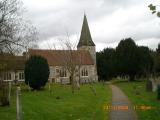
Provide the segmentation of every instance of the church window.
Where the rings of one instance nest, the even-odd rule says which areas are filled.
[[[88,70],[84,68],[83,70],[82,68],[81,75],[84,76],[88,76]]]
[[[67,77],[67,71],[65,69],[61,69],[60,72],[60,77]]]
[[[56,69],[56,73],[59,73],[59,69]]]
[[[6,71],[3,75],[3,79],[6,80],[11,80],[11,73],[7,72]]]
[[[22,80],[24,79],[24,74],[25,73],[21,72],[19,74],[19,79]]]

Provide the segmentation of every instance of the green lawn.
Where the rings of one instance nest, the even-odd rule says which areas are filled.
[[[118,85],[124,92],[129,98],[131,101],[134,107],[135,106],[137,105],[138,109],[137,107],[136,111],[138,115],[139,120],[160,120],[160,101],[157,101],[157,93],[155,92],[146,92],[145,87],[145,82],[120,82],[115,84]],[[141,106],[150,106],[153,108],[150,110],[143,110],[142,111]],[[135,92],[134,88],[136,87],[137,85],[140,91],[140,95],[136,95]]]
[[[97,95],[98,96],[94,96],[88,84],[84,85],[82,85],[80,90],[76,90],[75,94],[71,94],[71,90],[69,85],[64,86],[62,85],[53,85],[52,88],[53,93],[51,94],[49,91],[47,85],[45,89],[46,90],[38,91],[27,91],[26,89],[22,89],[22,94],[21,98],[22,98],[23,119],[24,120],[107,120],[108,118],[108,112],[103,110],[103,105],[111,103],[111,92],[108,86],[108,85],[103,86],[102,84],[98,83],[95,84],[93,84],[94,88],[96,89]],[[12,94],[10,107],[0,107],[0,120],[16,120],[16,102],[15,91],[13,91]],[[56,99],[58,97],[61,99]]]

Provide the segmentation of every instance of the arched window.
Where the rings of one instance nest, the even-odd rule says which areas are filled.
[[[60,72],[60,77],[67,77],[67,71],[65,69],[61,69]]]
[[[24,79],[24,72],[20,72],[19,75],[19,79],[22,80]]]
[[[5,72],[3,75],[3,79],[6,80],[11,80],[11,73],[9,72]]]
[[[81,75],[82,76],[88,76],[88,71],[85,67],[83,70],[82,68]]]

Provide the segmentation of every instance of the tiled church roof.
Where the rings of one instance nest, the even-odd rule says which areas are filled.
[[[69,63],[69,61],[73,61],[71,62],[78,65],[80,64],[81,65],[93,65],[94,63],[89,52],[84,50],[51,50],[35,49],[29,49],[28,52],[29,55],[39,55],[45,57],[47,60],[49,65],[52,66],[62,66],[66,64],[67,63]]]
[[[23,70],[24,68],[26,59],[25,56],[16,56],[9,54],[0,54],[0,69],[5,70]]]

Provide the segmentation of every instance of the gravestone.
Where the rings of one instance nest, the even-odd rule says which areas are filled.
[[[22,120],[22,111],[21,98],[21,88],[19,87],[17,87],[16,96],[16,101],[17,115],[17,120]]]
[[[160,100],[160,85],[158,85],[157,90],[157,99]]]
[[[146,91],[151,92],[152,92],[153,87],[152,82],[151,80],[148,80],[146,84]]]
[[[155,80],[153,80],[152,83],[153,87],[152,91],[155,92],[156,92],[157,88],[157,84]]]

